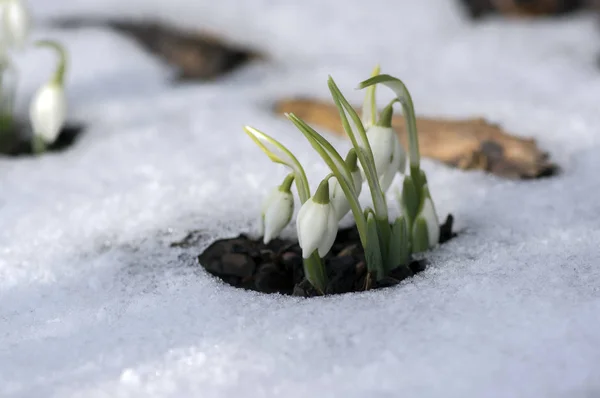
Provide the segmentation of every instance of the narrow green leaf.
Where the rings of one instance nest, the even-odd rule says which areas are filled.
[[[293,114],[286,114],[286,116],[305,136],[314,149],[320,153],[322,149],[325,152],[347,182],[353,187],[353,181],[351,173],[345,161],[336,149],[320,134],[305,122],[301,119],[292,113]]]
[[[367,267],[370,272],[375,275],[377,280],[381,280],[385,275],[385,269],[382,257],[382,253],[380,245],[380,239],[378,233],[377,221],[372,210],[368,213],[367,220],[367,244],[364,248],[365,252],[365,258],[367,263]]]
[[[354,109],[345,98],[331,77],[329,77],[328,84],[335,104],[338,109],[342,122],[343,126],[351,141],[353,146],[357,152],[358,158],[365,174],[372,198],[375,212],[379,218],[388,218],[387,204],[377,176],[372,150],[360,118]],[[358,130],[358,134],[355,134],[349,123],[346,112],[349,114]]]
[[[293,155],[291,151],[278,141],[272,137],[250,126],[245,126],[244,129],[246,133],[273,162],[285,165],[293,170],[296,176],[296,184],[301,202],[302,203],[306,202],[310,197],[310,187],[304,170],[297,158]]]
[[[366,92],[365,98],[363,103],[362,114],[362,122],[365,128],[369,127],[376,124],[377,120],[376,92],[376,84],[368,88]],[[376,65],[371,75],[372,77],[376,76],[380,74],[380,66]]]

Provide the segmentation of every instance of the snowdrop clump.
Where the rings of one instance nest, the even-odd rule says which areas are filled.
[[[16,79],[17,74],[10,58],[10,51],[15,50],[24,50],[28,45],[31,28],[31,16],[24,0],[0,0],[0,135],[14,133],[14,103]],[[65,122],[67,111],[67,104],[64,87],[64,81],[67,63],[67,56],[66,51],[59,43],[49,40],[41,40],[33,44],[39,47],[48,47],[56,52],[59,59],[55,71],[50,80],[39,88],[30,103],[29,116],[33,132],[31,139],[32,151],[36,153],[44,152],[48,146],[56,140]]]
[[[302,204],[296,220],[298,238],[302,253],[306,278],[322,294],[327,282],[323,259],[332,247],[337,234],[339,221],[350,211],[354,217],[370,274],[379,281],[398,266],[408,266],[411,254],[426,251],[434,247],[439,241],[439,224],[433,200],[430,194],[425,173],[421,170],[415,112],[410,94],[403,82],[395,77],[379,73],[378,66],[370,79],[360,83],[359,88],[367,90],[361,118],[342,94],[332,78],[327,83],[340,115],[344,129],[354,146],[344,159],[326,139],[293,113],[285,115],[304,135],[331,170],[312,195],[304,169],[292,152],[272,137],[250,126],[245,126],[244,130],[272,161],[286,166],[292,170],[282,184],[265,200],[261,220],[265,243],[276,237],[292,219],[294,206],[290,188],[294,181]],[[386,195],[396,174],[403,176],[402,190],[398,195],[401,213],[390,225]],[[395,103],[401,104],[409,135],[408,166],[406,171],[407,154],[391,124]],[[375,90],[377,84],[383,84],[392,90],[396,96],[377,117]],[[372,201],[372,207],[362,207],[358,199],[364,181],[368,187]]]

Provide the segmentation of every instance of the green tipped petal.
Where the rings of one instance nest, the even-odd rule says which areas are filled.
[[[399,216],[394,222],[392,226],[390,238],[388,260],[388,269],[391,270],[399,266],[405,266],[409,264],[410,252],[407,219],[403,216]]]
[[[367,244],[364,248],[365,252],[365,258],[367,263],[367,267],[370,272],[375,275],[377,280],[382,279],[385,275],[385,269],[382,256],[382,249],[380,245],[380,239],[378,231],[378,226],[372,209],[368,209],[367,214]]]
[[[428,231],[427,220],[422,216],[418,216],[413,226],[412,235],[412,252],[415,253],[426,252],[429,248],[429,235]]]
[[[411,229],[413,221],[416,217],[419,210],[420,204],[419,196],[417,192],[416,188],[410,175],[406,175],[404,179],[402,192],[401,197],[401,207],[403,215],[407,218],[408,225],[409,229]]]

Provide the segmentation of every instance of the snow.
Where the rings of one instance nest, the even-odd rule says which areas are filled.
[[[72,64],[68,77],[71,118],[89,124],[89,130],[72,150],[39,158],[0,159],[0,396],[5,397],[336,397],[476,397],[586,397],[600,394],[600,243],[599,115],[600,72],[595,64],[598,40],[594,17],[583,15],[533,22],[494,20],[470,25],[454,2],[446,0],[373,1],[369,10],[362,1],[205,1],[29,0],[38,25],[35,36],[61,39],[71,52]],[[485,116],[516,134],[534,137],[564,169],[558,178],[522,182],[508,181],[478,172],[464,172],[423,160],[440,218],[453,212],[462,235],[430,254],[431,266],[423,273],[398,287],[380,291],[307,300],[241,291],[225,285],[193,266],[198,251],[215,239],[253,230],[263,197],[286,173],[270,162],[240,129],[247,123],[279,138],[294,149],[315,184],[327,170],[290,122],[269,113],[271,102],[284,95],[306,95],[327,99],[326,75],[331,74],[353,103],[361,101],[363,93],[353,89],[379,61],[387,73],[403,78],[411,91],[419,114],[455,117]],[[268,62],[256,62],[217,82],[169,86],[170,67],[142,52],[131,40],[98,28],[61,32],[43,23],[59,15],[150,17],[222,33],[232,42],[255,46],[268,54]],[[51,74],[52,55],[41,49],[20,54],[20,110],[24,115],[32,91]],[[189,250],[168,247],[191,230],[201,231],[200,247]],[[380,104],[392,94],[381,89]],[[331,139],[341,148],[348,142]]]

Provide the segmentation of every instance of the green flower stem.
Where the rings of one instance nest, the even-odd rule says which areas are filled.
[[[362,246],[366,248],[367,242],[367,232],[366,221],[357,196],[354,190],[351,174],[342,158],[332,145],[317,132],[300,119],[292,114],[286,115],[305,136],[310,143],[323,159],[331,170],[338,181],[351,208],[357,227]]]
[[[354,148],[350,149],[347,155],[345,160],[345,164],[347,165],[349,171],[352,173],[359,171],[358,164],[358,160],[356,151]]]
[[[376,124],[377,119],[376,96],[376,85],[373,85],[367,89],[367,90],[363,104],[362,115],[362,119],[364,126],[368,128],[368,127]],[[380,74],[380,66],[376,65],[370,77],[376,76]]]
[[[323,204],[325,205],[330,203],[329,190],[329,179],[334,175],[330,174],[330,175],[321,181],[313,197],[313,201],[316,203]]]
[[[375,213],[378,219],[388,219],[388,213],[386,201],[376,173],[374,160],[371,148],[363,125],[358,115],[342,94],[337,86],[330,76],[328,83],[334,102],[338,108],[344,129],[350,138],[354,147],[357,152],[358,158],[363,168],[369,187],[373,201]],[[359,134],[354,134],[346,115],[347,111],[357,127]],[[358,138],[360,138],[360,144]]]
[[[47,150],[47,145],[41,137],[37,135],[33,135],[31,139],[31,144],[32,152],[37,155],[43,153]]]
[[[249,136],[267,155],[273,162],[281,164],[291,168],[295,174],[295,179],[299,197],[302,204],[306,202],[311,196],[309,183],[304,170],[297,158],[282,144],[273,138],[262,132],[250,126],[245,126],[244,130]],[[268,148],[270,144],[272,148]]]
[[[61,86],[64,86],[64,77],[65,77],[68,60],[67,52],[65,48],[59,43],[55,41],[49,40],[41,40],[34,43],[39,47],[47,47],[52,49],[58,54],[59,58],[58,64],[52,79],[52,82]]]
[[[280,184],[279,189],[281,192],[288,193],[291,191],[291,186],[293,183],[295,179],[295,172],[291,172],[293,173],[288,174],[285,178],[281,185]]]
[[[385,85],[393,91],[402,105],[406,122],[406,126],[409,136],[409,150],[410,172],[418,192],[423,184],[421,180],[420,165],[420,157],[418,139],[418,133],[416,125],[416,117],[412,98],[406,86],[402,81],[387,74],[383,74],[368,79],[359,84],[359,89],[363,89],[380,83]]]

